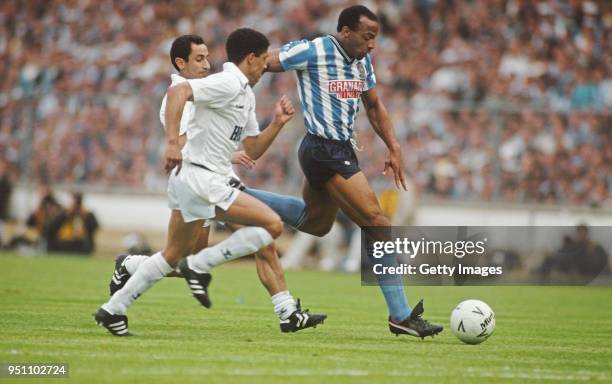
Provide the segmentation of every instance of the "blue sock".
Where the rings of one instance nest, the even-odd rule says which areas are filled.
[[[305,216],[305,203],[303,199],[292,196],[278,194],[266,191],[249,188],[245,188],[244,192],[254,197],[263,202],[276,212],[281,218],[283,222],[297,229],[299,229]]]
[[[380,275],[376,276],[379,285],[387,304],[389,315],[393,321],[400,322],[410,316],[412,310],[408,303],[405,293],[402,278],[398,275],[388,275]],[[374,249],[372,244],[373,238],[366,233],[362,232],[363,245],[367,253],[370,264],[374,260],[373,253]],[[376,261],[387,267],[397,266],[397,259],[396,255],[386,255]],[[381,235],[381,229],[374,229],[372,234]],[[365,234],[365,240],[363,237]]]
[[[411,308],[408,304],[403,285],[382,285],[381,283],[380,287],[387,303],[389,314],[392,320],[398,322],[402,321],[411,315]]]
[[[408,304],[403,285],[403,279],[398,275],[380,275],[382,276],[377,276],[379,285],[387,303],[389,314],[392,320],[399,322],[407,318],[411,313],[411,308]],[[397,264],[396,257],[392,255],[388,255],[379,260],[385,266],[396,266]]]

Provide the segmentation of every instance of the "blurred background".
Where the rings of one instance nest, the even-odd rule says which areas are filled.
[[[612,225],[612,1],[552,0],[383,0],[361,2],[379,14],[381,29],[373,55],[378,91],[389,112],[404,154],[404,167],[412,183],[410,193],[399,195],[393,189],[392,180],[381,175],[386,152],[364,115],[358,118],[356,127],[360,164],[396,224],[440,225]],[[179,34],[201,34],[209,48],[213,73],[222,69],[225,37],[236,27],[249,26],[268,34],[274,49],[289,41],[335,32],[339,11],[356,2],[324,0],[205,1],[85,0],[0,1],[0,220],[13,225],[3,233],[5,243],[24,230],[19,227],[52,190],[64,206],[74,206],[69,196],[76,191],[84,193],[84,205],[97,215],[99,246],[121,245],[119,234],[144,231],[155,245],[163,244],[168,214],[165,199],[166,178],[162,168],[164,137],[157,113],[173,72],[169,57],[170,44]],[[253,170],[236,169],[248,186],[299,195],[302,175],[297,162],[296,147],[305,130],[299,113]],[[266,127],[278,96],[286,93],[299,106],[293,74],[265,75],[255,88],[261,127]]]

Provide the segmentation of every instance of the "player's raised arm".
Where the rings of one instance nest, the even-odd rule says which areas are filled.
[[[279,48],[274,50],[269,50],[269,55],[267,60],[267,64],[266,71],[269,72],[281,72],[285,71],[281,64],[280,59],[280,52]]]
[[[273,120],[267,128],[257,136],[249,136],[243,140],[243,146],[247,155],[253,160],[257,160],[267,150],[282,128],[293,116],[295,112],[293,105],[287,97],[284,94],[276,104],[275,113]]]
[[[362,94],[362,100],[365,107],[368,118],[373,128],[381,139],[384,141],[389,150],[389,156],[385,163],[383,174],[385,174],[389,168],[393,171],[395,182],[397,188],[403,187],[404,190],[408,190],[407,185],[406,177],[403,170],[403,164],[400,146],[394,135],[392,124],[385,107],[374,89],[370,89]]]
[[[315,60],[317,56],[317,51],[315,45],[310,41],[305,39],[289,42],[279,49],[269,51],[269,55],[267,61],[267,66],[266,71],[273,72],[280,72],[294,70],[301,71],[307,69],[309,63]]]
[[[166,136],[166,142],[165,163],[164,168],[167,174],[174,168],[177,167],[177,174],[179,173],[182,161],[181,149],[179,139],[180,127],[180,123],[184,107],[188,100],[192,100],[193,96],[192,89],[188,83],[182,83],[168,88],[165,118]]]

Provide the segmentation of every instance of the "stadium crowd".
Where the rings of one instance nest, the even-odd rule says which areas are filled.
[[[423,0],[401,1],[365,1],[381,18],[381,31],[373,56],[380,95],[386,104],[403,147],[405,167],[418,190],[436,198],[468,200],[493,200],[601,206],[612,203],[612,2],[568,0]],[[203,36],[209,48],[213,71],[219,71],[225,58],[224,38],[238,26],[251,26],[269,35],[273,48],[299,38],[335,32],[337,14],[348,3],[343,1],[223,0],[158,1],[130,0],[7,0],[0,3],[0,157],[21,179],[43,183],[82,183],[164,190],[165,180],[160,159],[163,152],[163,134],[157,113],[173,67],[167,59],[171,41],[180,34],[195,33]],[[249,185],[297,193],[301,178],[295,155],[297,140],[305,131],[298,115],[254,170],[240,172]],[[389,185],[391,179],[381,176],[385,152],[364,115],[358,119],[357,138],[363,169],[379,190]],[[293,74],[264,77],[256,88],[259,118],[268,118],[279,94],[289,94],[298,105]]]

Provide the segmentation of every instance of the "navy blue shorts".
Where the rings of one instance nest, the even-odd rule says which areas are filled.
[[[312,188],[317,189],[323,189],[326,182],[336,174],[341,175],[345,180],[361,171],[359,167],[358,161],[350,141],[339,141],[326,139],[309,133],[303,138],[299,148],[298,156],[301,167],[305,176]]]

